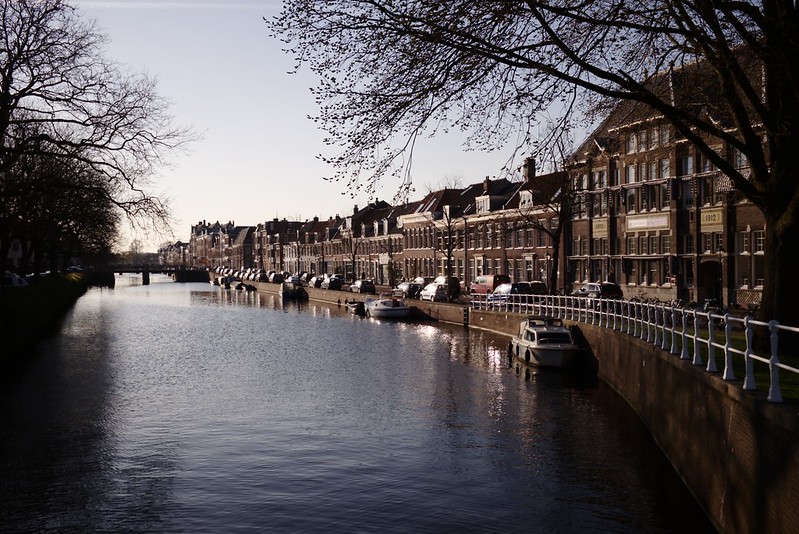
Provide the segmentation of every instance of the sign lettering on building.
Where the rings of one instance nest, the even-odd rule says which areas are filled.
[[[608,226],[607,219],[596,219],[592,220],[592,232],[594,238],[603,238],[608,236]]]
[[[700,228],[702,232],[719,232],[723,231],[723,216],[722,209],[718,208],[703,210],[700,213]]]
[[[669,214],[657,214],[659,215],[628,216],[626,220],[627,227],[627,231],[656,230],[663,229],[668,229],[670,226]]]

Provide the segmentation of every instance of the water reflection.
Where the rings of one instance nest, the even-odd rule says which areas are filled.
[[[469,531],[664,532],[707,524],[629,408],[599,383],[586,385],[569,375],[519,368],[506,359],[507,338],[456,326],[370,320],[351,315],[346,307],[308,302],[283,302],[275,295],[220,289],[210,285],[159,283],[155,276],[149,286],[117,284],[117,290],[87,293],[65,320],[60,336],[43,345],[40,357],[0,395],[0,501],[6,531],[321,531],[346,532]],[[664,475],[652,482],[652,472]]]

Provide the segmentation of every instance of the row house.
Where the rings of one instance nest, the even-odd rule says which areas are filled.
[[[230,258],[229,254],[231,241],[230,237],[235,227],[233,222],[222,224],[218,222],[210,223],[204,220],[195,225],[191,226],[189,245],[189,264],[194,267],[207,268],[218,266],[230,266]]]
[[[247,265],[246,251],[235,257],[243,265],[290,272],[342,273],[349,280],[364,276],[382,285],[394,285],[400,280],[449,274],[457,277],[466,285],[480,275],[504,273],[516,280],[544,280],[552,289],[568,292],[576,285],[592,281],[612,281],[623,287],[625,296],[701,302],[712,297],[724,304],[750,305],[760,301],[764,274],[765,223],[760,211],[733,190],[729,178],[675,131],[661,115],[641,105],[624,101],[588,136],[558,172],[537,176],[532,159],[525,162],[520,181],[488,178],[462,188],[447,188],[428,193],[421,200],[393,206],[377,201],[347,216],[301,222],[276,220],[257,226],[253,257]],[[239,226],[204,224],[192,227],[190,254],[193,266],[227,265]],[[650,79],[655,91],[668,91],[674,101],[689,99],[697,83],[674,71]],[[745,175],[748,163],[739,151],[709,140],[718,153]],[[693,110],[722,125],[729,119],[702,107]]]
[[[303,223],[298,221],[279,220],[275,219],[257,225],[254,232],[254,245],[249,263],[243,267],[250,267],[267,271],[286,271],[297,272],[299,267],[296,255],[296,246]]]
[[[759,302],[763,284],[765,224],[761,213],[733,190],[730,179],[720,171],[689,142],[678,134],[662,117],[650,109],[631,103],[623,103],[616,108],[599,128],[588,137],[566,166],[571,176],[570,186],[577,200],[570,225],[570,240],[566,244],[567,266],[572,282],[610,280],[620,284],[628,297],[671,299],[700,302],[714,298],[724,305],[735,304],[743,306]],[[690,98],[695,87],[676,72],[653,78],[676,100]],[[749,164],[739,151],[710,139],[709,145],[745,174]],[[694,112],[706,115],[708,120],[724,125],[726,118],[701,107]]]
[[[158,265],[162,267],[170,267],[170,268],[185,267],[191,263],[187,263],[187,255],[190,249],[189,244],[181,241],[161,246],[158,251]]]

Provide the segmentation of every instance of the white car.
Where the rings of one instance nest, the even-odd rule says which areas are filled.
[[[422,300],[439,301],[447,301],[447,288],[446,284],[441,284],[433,282],[424,287],[419,294],[419,298]]]

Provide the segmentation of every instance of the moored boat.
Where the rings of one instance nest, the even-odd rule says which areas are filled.
[[[363,301],[349,301],[345,303],[352,314],[359,315],[365,315],[365,307]]]
[[[409,316],[411,309],[401,298],[393,297],[381,297],[364,300],[364,306],[366,315],[370,317],[383,318],[404,318]]]
[[[513,337],[508,348],[510,355],[527,364],[541,367],[560,368],[566,367],[573,363],[581,347],[576,343],[571,330],[564,325],[561,319],[539,316],[530,316],[520,323],[518,335]]]

